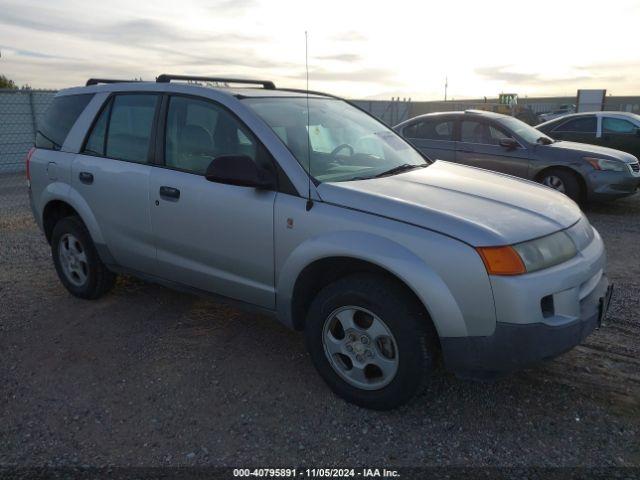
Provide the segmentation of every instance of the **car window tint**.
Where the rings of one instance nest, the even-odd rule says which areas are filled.
[[[472,120],[465,120],[461,122],[461,141],[463,142],[493,145],[498,145],[501,139],[506,138],[514,138],[504,130],[494,125],[490,125],[483,122]]]
[[[595,134],[597,127],[597,120],[595,116],[590,116],[586,117],[582,117],[569,120],[563,123],[557,127],[552,131],[556,132],[566,132],[587,133],[591,133]]]
[[[154,94],[126,94],[116,96],[113,101],[108,125],[105,152],[106,156],[111,158],[141,163],[147,162],[151,133],[158,96]]]
[[[416,139],[437,140],[441,140],[448,141],[453,140],[453,120],[445,120],[435,119],[433,120],[425,120],[417,122],[407,127],[403,131],[403,135],[408,138]]]
[[[499,144],[500,140],[508,138],[512,138],[512,136],[507,133],[503,130],[493,125],[490,125],[489,128],[490,139],[492,144]]]
[[[218,156],[227,155],[246,155],[256,162],[257,158],[257,142],[251,133],[247,131],[237,119],[223,108],[207,101],[177,96],[170,99],[167,120],[165,143],[165,164],[170,167],[198,174],[204,174],[211,161]]]
[[[622,119],[606,117],[603,119],[602,128],[604,133],[632,134],[636,132],[637,128],[634,124],[626,120]]]
[[[110,110],[112,102],[109,102],[101,111],[98,118],[94,124],[84,148],[83,153],[90,155],[105,156],[105,149],[106,129]]]
[[[37,148],[55,150],[59,150],[62,146],[68,134],[78,118],[89,102],[92,98],[94,94],[83,94],[81,95],[70,95],[55,97],[46,112],[43,120],[36,133],[36,140],[35,144]]]

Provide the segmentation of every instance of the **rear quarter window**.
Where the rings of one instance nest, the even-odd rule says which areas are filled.
[[[69,95],[56,97],[46,112],[43,120],[36,134],[36,147],[41,149],[60,150],[68,134],[80,115],[92,98],[94,94],[83,94],[81,95]]]

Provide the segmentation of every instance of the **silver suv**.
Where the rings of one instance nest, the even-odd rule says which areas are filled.
[[[87,86],[59,92],[26,160],[32,212],[48,240],[59,279],[74,296],[97,299],[111,288],[118,272],[207,295],[266,311],[291,328],[303,331],[312,361],[332,390],[350,402],[371,408],[390,409],[412,398],[427,382],[440,357],[445,367],[464,377],[486,377],[518,369],[559,354],[579,343],[600,324],[610,297],[603,242],[574,202],[559,193],[529,181],[443,161],[432,163],[388,127],[347,102],[327,94],[278,89],[270,82],[160,75],[155,82],[89,81]],[[252,87],[229,88],[244,83]]]

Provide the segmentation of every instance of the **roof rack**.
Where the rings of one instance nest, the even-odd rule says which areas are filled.
[[[102,84],[125,83],[135,82],[139,82],[141,80],[136,80],[114,79],[105,79],[95,78],[91,78],[87,80],[86,85],[87,86]]]
[[[161,74],[156,78],[156,82],[161,83],[168,83],[174,80],[181,80],[204,81],[226,83],[232,83],[254,85],[261,85],[263,88],[272,90],[276,89],[275,84],[271,81],[257,80],[253,80],[233,78],[209,77],[205,76],[178,75],[168,74]]]

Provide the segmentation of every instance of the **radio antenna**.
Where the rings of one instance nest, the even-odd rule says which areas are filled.
[[[308,58],[308,32],[305,30],[305,59],[306,81],[306,97],[307,119],[307,143],[308,165],[308,195],[306,205],[306,211],[309,211],[313,206],[313,202],[311,196],[311,180],[312,176],[311,167],[311,146],[310,137],[311,133],[310,126],[309,92],[309,81]]]

